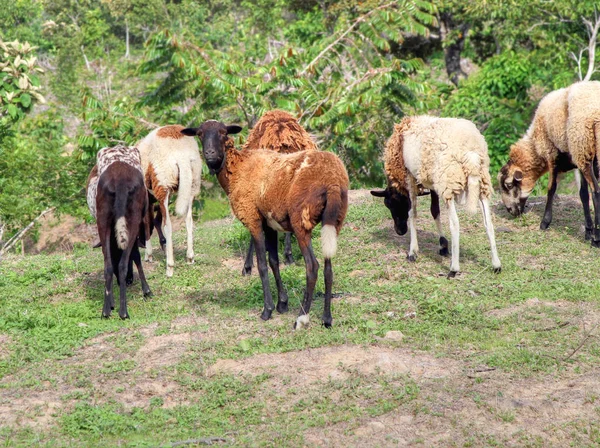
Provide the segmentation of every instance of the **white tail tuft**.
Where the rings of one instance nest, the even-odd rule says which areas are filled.
[[[337,233],[336,228],[332,225],[323,225],[321,232],[321,238],[322,252],[325,259],[330,259],[336,254],[337,248]]]
[[[127,249],[129,237],[127,226],[127,222],[125,217],[121,217],[116,221],[115,228],[115,233],[118,247],[123,250]]]
[[[182,216],[187,213],[192,193],[192,187],[193,177],[190,162],[178,164],[179,170],[179,180],[175,210],[177,215]]]

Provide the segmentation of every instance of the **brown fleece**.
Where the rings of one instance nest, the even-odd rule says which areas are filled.
[[[349,180],[344,166],[337,156],[329,152],[313,151],[305,151],[289,154],[281,154],[268,150],[237,151],[231,138],[226,148],[226,165],[220,172],[218,178],[221,185],[228,194],[233,212],[250,231],[253,236],[261,235],[263,221],[272,227],[294,232],[298,238],[309,238],[314,227],[322,220],[323,211],[328,200],[340,201],[341,205],[335,223],[331,222],[339,233],[347,211],[347,193],[349,186]]]
[[[164,138],[181,139],[186,137],[180,131],[185,128],[180,125],[169,125],[160,128],[156,134],[159,137]]]
[[[304,129],[292,115],[287,112],[280,110],[273,110],[264,114],[256,124],[252,130],[243,148],[245,150],[267,149],[282,153],[292,153],[307,150],[317,150],[318,148],[308,132]]]
[[[404,117],[400,124],[395,124],[393,133],[386,144],[384,155],[384,164],[386,176],[388,180],[388,186],[398,191],[399,193],[408,195],[407,174],[403,156],[403,133],[410,127],[411,117]]]

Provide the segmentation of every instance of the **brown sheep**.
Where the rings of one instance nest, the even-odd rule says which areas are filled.
[[[324,260],[325,290],[323,324],[328,328],[332,326],[331,305],[333,274],[331,260],[337,250],[337,237],[347,213],[349,180],[344,166],[340,159],[332,153],[317,151],[305,151],[289,154],[281,154],[268,150],[239,151],[235,149],[233,140],[227,135],[241,132],[240,126],[227,126],[211,119],[197,128],[189,128],[182,131],[186,136],[197,135],[202,142],[204,158],[211,171],[217,174],[219,182],[227,194],[234,214],[250,231],[256,248],[258,268],[263,288],[264,306],[261,318],[265,320],[270,319],[274,306],[269,286],[266,251],[269,255],[269,261],[278,289],[277,311],[282,313],[288,310],[288,298],[280,277],[277,247],[277,231],[294,232],[306,264],[306,288],[299,316],[293,327],[300,328],[309,325],[309,315],[319,265],[312,249],[311,238],[312,232],[318,223],[322,223],[321,237]]]
[[[558,182],[558,174],[577,168],[585,179],[580,186],[580,194],[585,216],[586,239],[592,239],[593,247],[600,247],[600,187],[598,183],[597,166],[600,153],[600,81],[584,81],[550,93],[543,98],[538,106],[531,124],[525,135],[511,147],[509,161],[501,170],[498,176],[503,201],[507,209],[512,215],[517,216],[523,213],[527,199],[539,178],[549,171],[548,195],[544,216],[540,225],[541,230],[545,230],[550,226],[552,219],[552,206]],[[595,211],[595,224],[590,216],[588,184],[593,192],[592,199]]]
[[[259,120],[251,131],[246,142],[243,147],[244,150],[268,149],[281,153],[291,153],[308,150],[309,151],[318,150],[318,147],[309,134],[290,113],[280,110],[273,110],[265,113]],[[248,275],[252,272],[254,246],[251,238],[242,273],[242,275]],[[284,260],[286,264],[291,264],[294,262],[292,254],[291,241],[291,234],[287,232],[285,236],[284,255]]]

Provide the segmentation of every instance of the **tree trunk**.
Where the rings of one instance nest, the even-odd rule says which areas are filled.
[[[129,36],[129,29],[128,22],[129,21],[125,20],[126,34],[126,49],[125,58],[128,59],[130,55]]]
[[[451,81],[456,85],[462,80],[467,78],[467,75],[462,69],[460,65],[461,53],[464,48],[465,39],[469,29],[469,24],[464,23],[460,24],[455,23],[450,13],[440,13],[440,29],[442,41],[445,47],[445,61],[447,73]]]

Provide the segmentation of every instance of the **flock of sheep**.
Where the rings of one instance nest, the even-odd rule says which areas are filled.
[[[275,110],[266,113],[252,130],[242,150],[236,149],[231,135],[241,132],[241,127],[210,120],[195,129],[172,124],[154,130],[135,147],[118,146],[99,150],[96,165],[88,177],[87,198],[90,211],[96,219],[104,257],[105,297],[102,316],[109,317],[114,306],[112,279],[115,274],[120,288],[120,318],[127,318],[126,287],[133,279],[132,263],[136,263],[144,295],[152,294],[144,275],[138,246],[146,248],[146,261],[152,261],[151,235],[155,227],[166,255],[166,276],[172,276],[174,267],[172,229],[168,208],[170,196],[177,192],[175,208],[177,215],[186,215],[188,263],[193,263],[192,201],[200,191],[201,161],[196,136],[200,141],[205,162],[228,196],[234,214],[250,232],[251,240],[243,271],[245,275],[251,273],[254,250],[263,287],[264,307],[261,318],[267,321],[275,308],[281,313],[288,311],[288,296],[280,277],[277,232],[286,232],[285,260],[292,263],[290,233],[296,237],[306,265],[306,287],[295,329],[309,326],[309,316],[319,265],[311,244],[312,230],[321,222],[321,250],[324,260],[325,297],[322,321],[327,328],[332,326],[331,304],[333,275],[331,260],[337,250],[337,239],[347,213],[349,180],[343,162],[333,153],[320,151],[305,129],[287,112]],[[417,196],[431,195],[431,212],[438,230],[441,255],[448,255],[448,242],[442,231],[439,200],[441,196],[447,207],[451,234],[452,256],[448,278],[459,272],[459,224],[455,202],[465,203],[468,212],[475,212],[479,205],[490,245],[493,272],[501,272],[489,202],[492,192],[487,143],[473,123],[465,119],[417,116],[405,118],[395,126],[384,153],[387,188],[370,192],[373,196],[382,197],[393,218],[395,231],[402,236],[410,229],[409,261],[415,261],[418,253],[416,224]],[[516,216],[523,212],[527,199],[541,175],[550,172],[547,206],[540,228],[547,229],[552,219],[552,203],[556,189],[558,173],[577,168],[586,182],[581,182],[580,195],[585,215],[586,237],[596,247],[600,247],[600,187],[598,183],[598,158],[600,154],[600,82],[588,81],[552,92],[542,99],[526,135],[511,147],[509,160],[498,175],[503,201],[510,213]],[[269,287],[267,258],[277,285],[278,296],[276,308]],[[590,217],[588,185],[592,188],[595,220]],[[154,218],[154,202],[159,208]]]

